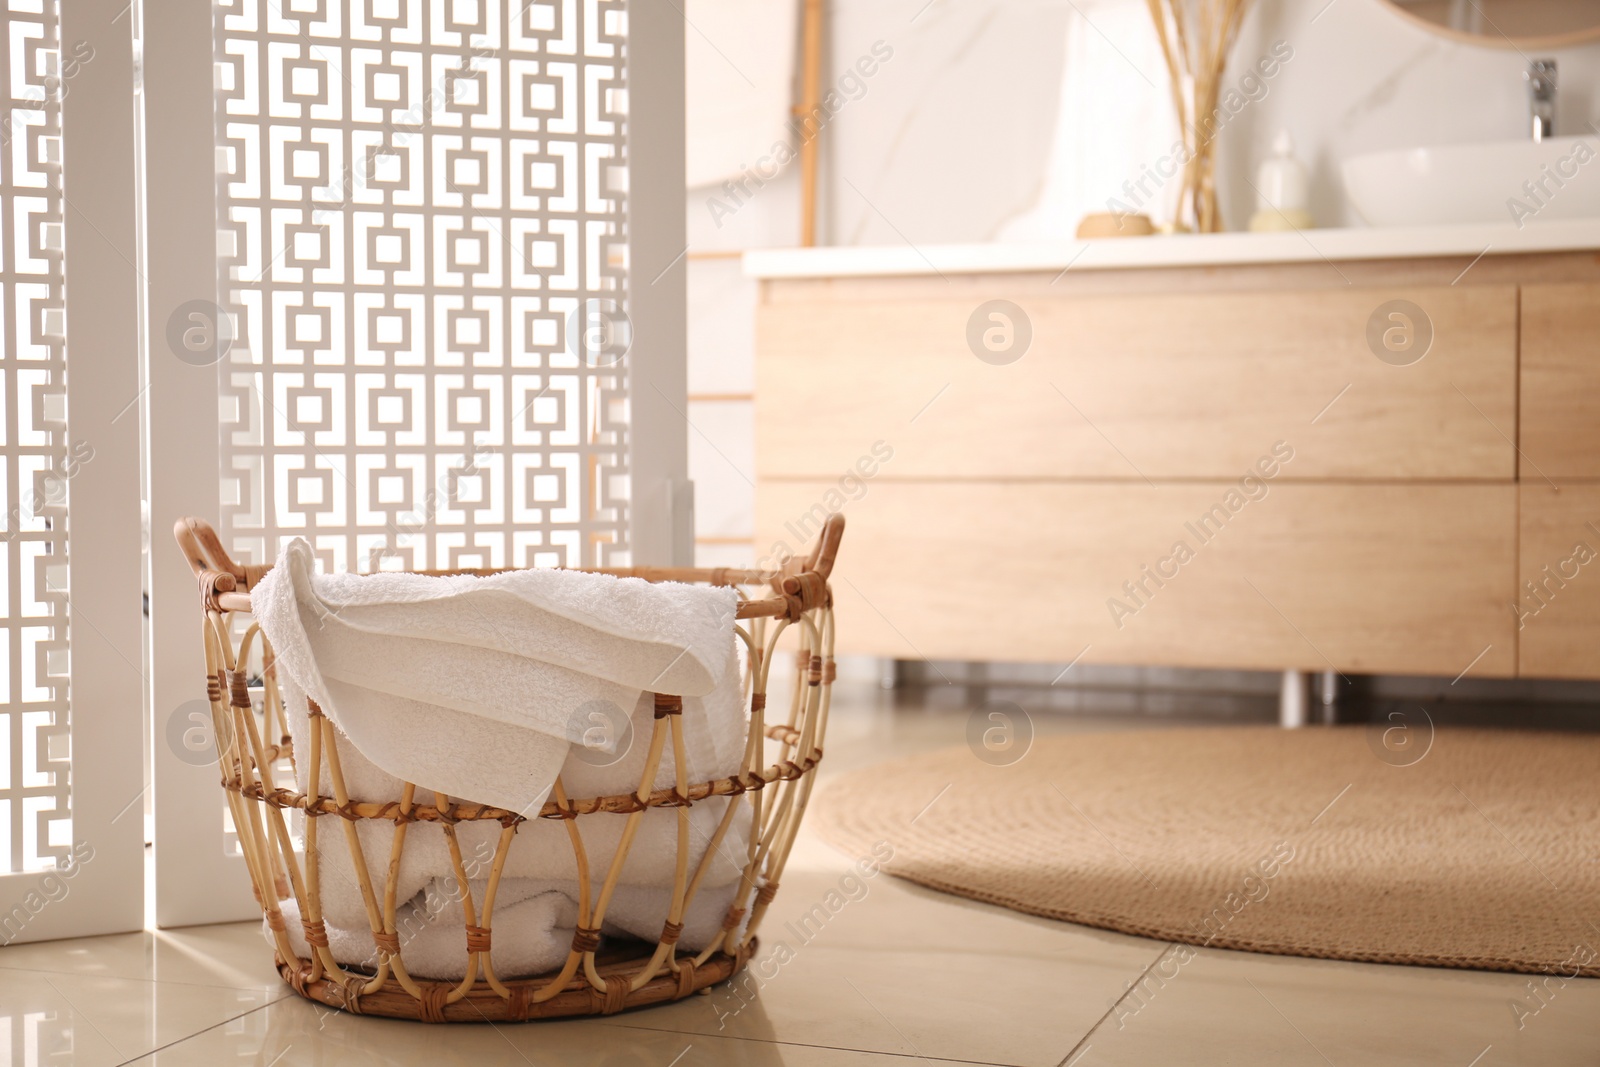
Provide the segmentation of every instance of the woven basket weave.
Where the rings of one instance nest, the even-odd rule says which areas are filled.
[[[236,564],[210,526],[197,519],[180,519],[173,532],[199,580],[208,690],[224,792],[252,884],[275,942],[278,969],[295,992],[312,1001],[356,1013],[431,1021],[511,1021],[614,1012],[683,998],[736,975],[752,953],[761,920],[776,892],[821,760],[833,675],[834,624],[829,579],[844,527],[842,515],[829,518],[809,556],[792,560],[782,571],[652,568],[603,570],[616,576],[736,587],[740,592],[737,632],[748,648],[744,685],[750,713],[742,770],[732,777],[702,782],[686,781],[681,696],[656,693],[654,725],[639,789],[622,795],[570,798],[559,779],[538,817],[564,821],[580,884],[577,928],[564,967],[546,975],[500,975],[495,971],[492,930],[494,896],[524,817],[508,811],[441,795],[433,805],[414,804],[415,784],[406,784],[399,796],[350,797],[345,790],[333,724],[311,703],[309,754],[294,753],[269,644],[250,619],[250,590],[270,568]],[[413,821],[442,826],[463,900],[467,973],[457,982],[422,981],[408,974],[396,925],[396,885],[408,828]],[[669,909],[654,943],[601,937],[606,911],[644,812],[651,807],[676,807],[678,860]],[[376,966],[368,972],[335,962],[324,921],[316,858],[318,833],[331,831],[323,816],[333,816],[349,849],[368,913]],[[750,807],[752,831],[734,900],[717,937],[698,954],[678,948],[684,913],[741,806]],[[485,892],[475,901],[454,828],[460,821],[493,820],[501,827]],[[591,869],[577,825],[577,818],[628,819],[598,892],[590,896]],[[733,797],[697,867],[691,870],[688,806],[713,795]],[[785,717],[769,722],[767,679],[782,638],[799,665]],[[360,820],[383,820],[396,826],[388,871],[370,871],[356,833]],[[312,958],[303,958],[292,948],[281,903],[294,897]],[[651,789],[668,744],[675,755],[676,780],[671,788]],[[294,788],[296,758],[309,760],[310,795]],[[303,841],[296,845],[285,811],[305,813]],[[334,795],[319,795],[323,764],[330,772]],[[486,574],[491,571],[428,571],[432,574]]]

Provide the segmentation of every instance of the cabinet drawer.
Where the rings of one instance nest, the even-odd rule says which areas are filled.
[[[844,278],[823,289],[768,281],[758,313],[757,466],[765,477],[837,477],[880,439],[895,447],[895,477],[966,478],[1237,478],[1273,441],[1288,440],[1299,453],[1287,479],[1512,479],[1515,475],[1516,289],[1506,286],[1308,290],[1273,292],[1165,292],[1088,296],[1018,295],[1032,337],[1022,357],[1003,366],[982,362],[968,344],[969,325],[982,300],[940,294],[946,284],[937,278],[904,287],[896,299],[850,299],[838,290],[856,283]],[[1404,367],[1378,359],[1368,341],[1369,322],[1384,305],[1401,298],[1421,308],[1433,338],[1425,357]],[[1006,297],[1004,278],[994,281],[993,297]]]
[[[1521,479],[1528,482],[1567,477],[1600,478],[1600,343],[1600,285],[1590,284],[1529,285],[1522,290],[1522,338],[1520,410]]]
[[[907,658],[1068,662],[1087,648],[1085,662],[1260,669],[1299,668],[1444,675],[1509,676],[1515,671],[1514,620],[1510,609],[1516,526],[1516,489],[1510,485],[1319,485],[1270,482],[1230,498],[1239,483],[1123,484],[949,484],[871,480],[842,495],[838,482],[758,482],[758,550],[804,545],[823,513],[843,495],[849,527],[835,582],[841,651]]]
[[[1542,484],[1524,483],[1520,491],[1520,545],[1515,608],[1519,649],[1519,673],[1528,677],[1600,678],[1600,486],[1565,484],[1559,493]]]

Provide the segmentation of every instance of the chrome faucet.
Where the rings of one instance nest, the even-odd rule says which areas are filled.
[[[1531,133],[1533,141],[1538,142],[1554,136],[1555,116],[1555,100],[1557,88],[1557,65],[1555,59],[1533,59],[1524,75],[1529,87],[1531,116]]]

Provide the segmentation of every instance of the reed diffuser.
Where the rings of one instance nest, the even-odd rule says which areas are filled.
[[[1225,64],[1249,5],[1249,0],[1147,0],[1166,62],[1174,102],[1187,154],[1173,228],[1216,233],[1223,229],[1215,185],[1215,141],[1219,126],[1216,118]]]

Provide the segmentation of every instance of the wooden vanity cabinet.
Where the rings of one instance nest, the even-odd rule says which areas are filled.
[[[850,520],[852,567],[837,588],[843,651],[906,658],[994,659],[1447,675],[1600,677],[1600,562],[1570,563],[1579,541],[1600,550],[1600,267],[1591,253],[1032,273],[764,279],[757,323],[757,556],[767,560],[800,543],[822,512],[840,507]],[[1010,362],[975,355],[972,324],[994,300],[1026,322],[1027,349]],[[1524,603],[1530,580],[1550,590]]]

